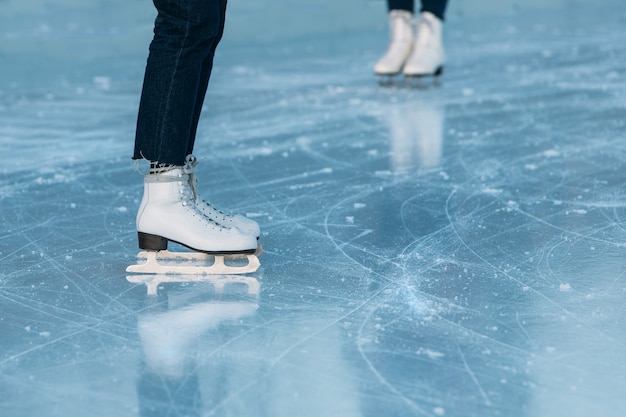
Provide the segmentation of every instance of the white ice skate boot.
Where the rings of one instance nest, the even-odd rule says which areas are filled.
[[[417,31],[415,40],[411,54],[404,66],[403,72],[408,79],[432,75],[438,77],[443,71],[444,59],[444,51],[442,39],[442,30],[443,22],[438,18],[429,12],[422,12],[417,24]]]
[[[206,201],[199,197],[197,190],[197,178],[193,170],[199,162],[195,156],[191,154],[186,157],[185,172],[189,173],[189,182],[195,196],[195,202],[198,209],[201,212],[208,218],[221,225],[230,228],[235,227],[245,233],[253,236],[258,239],[260,235],[260,228],[257,222],[241,215],[235,215],[226,213],[216,208]]]
[[[128,268],[127,272],[154,273],[192,273],[223,274],[249,272],[256,270],[259,265],[258,260],[254,254],[257,249],[257,237],[245,233],[236,228],[229,228],[210,220],[200,212],[195,203],[195,194],[190,184],[190,179],[183,167],[168,167],[157,173],[152,173],[144,177],[144,194],[137,216],[137,229],[140,248],[146,250],[138,256],[149,259],[145,264],[133,265]],[[213,260],[211,266],[188,266],[161,264],[158,259],[182,258],[190,260],[205,259],[209,257]],[[169,240],[180,244],[202,254],[174,253],[167,251]],[[224,263],[224,257],[248,258],[248,265],[233,267]]]
[[[390,82],[392,76],[400,73],[411,52],[413,45],[413,28],[411,23],[413,16],[411,12],[403,10],[391,10],[389,14],[390,34],[390,43],[387,50],[381,59],[374,65],[374,72],[380,76],[381,83],[385,83]]]

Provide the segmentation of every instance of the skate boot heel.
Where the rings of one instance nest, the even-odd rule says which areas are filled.
[[[168,240],[160,236],[150,234],[141,232],[138,232],[138,236],[139,248],[145,250],[151,251],[155,251],[166,250],[168,246]]]

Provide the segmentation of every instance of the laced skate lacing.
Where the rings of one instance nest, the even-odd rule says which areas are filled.
[[[194,201],[204,203],[210,211],[212,216],[221,217],[221,220],[225,222],[234,217],[218,209],[208,202],[200,198],[197,189],[197,177],[194,170],[199,162],[197,158],[193,154],[189,154],[186,158],[186,162],[183,168],[183,172],[189,176],[189,184],[193,194]],[[211,218],[212,222],[216,220]]]
[[[196,187],[197,179],[194,170],[195,167],[198,163],[197,159],[193,154],[186,155],[185,164],[182,169],[185,174],[188,175],[188,179],[189,187],[191,191],[194,201],[198,199],[197,185]]]
[[[151,182],[179,182],[181,186],[179,190],[180,199],[185,206],[193,206],[197,197],[197,192],[195,186],[191,186],[191,184],[195,183],[195,176],[193,172],[193,167],[195,164],[191,165],[188,155],[185,165],[181,166],[157,163],[151,163],[150,170],[150,175],[146,177],[146,181]],[[180,169],[183,174],[173,175],[164,175],[176,169]]]
[[[145,176],[145,181],[154,183],[175,182],[179,183],[178,194],[181,205],[193,211],[194,215],[205,220],[214,228],[222,230],[228,230],[229,228],[218,222],[215,219],[207,217],[197,206],[198,195],[197,190],[195,185],[196,181],[193,168],[197,163],[195,158],[191,155],[192,159],[188,156],[184,166],[164,165],[156,165],[150,169],[150,175]],[[166,175],[171,171],[178,169],[182,172],[176,175]]]
[[[182,205],[186,207],[189,206],[195,208],[195,193],[193,189],[186,184],[185,184],[189,178],[185,178],[186,175],[182,175],[179,179],[181,186],[179,190],[179,196]]]
[[[180,186],[179,192],[181,203],[183,206],[193,211],[195,216],[197,216],[210,224],[214,229],[218,229],[225,232],[228,228],[211,218],[206,217],[196,204],[197,198],[197,192],[195,188],[190,185],[191,174],[187,174],[185,168],[183,167],[184,176],[182,175],[178,178]]]

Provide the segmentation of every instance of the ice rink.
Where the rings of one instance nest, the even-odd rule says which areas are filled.
[[[0,417],[71,417],[104,416],[397,417],[413,416],[484,417],[626,417],[626,1],[537,2],[451,1],[444,37],[448,61],[439,87],[379,87],[371,68],[388,44],[384,1],[320,1],[317,5],[286,1],[231,2],[224,41],[218,51],[196,145],[200,193],[219,207],[254,218],[262,227],[262,269],[245,276],[138,276],[124,272],[137,258],[135,215],[141,198],[142,178],[130,161],[142,77],[155,13],[150,1],[0,0]]]

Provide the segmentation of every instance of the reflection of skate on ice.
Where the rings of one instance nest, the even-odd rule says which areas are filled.
[[[222,302],[212,301],[188,305],[179,309],[158,313],[150,313],[140,316],[138,320],[138,333],[143,346],[146,363],[150,371],[164,377],[176,378],[185,376],[185,365],[189,358],[191,348],[196,340],[206,332],[226,321],[231,321],[255,314],[258,308],[257,304],[253,302]]]
[[[374,71],[379,77],[380,84],[391,84],[392,77],[400,73],[411,52],[413,45],[413,29],[411,23],[412,15],[409,11],[399,10],[392,10],[389,14],[390,36],[390,43],[386,52],[375,65]]]
[[[431,13],[423,11],[417,23],[417,31],[412,51],[404,66],[403,71],[405,75],[412,83],[421,77],[428,76],[435,76],[435,83],[443,72],[444,60],[444,51],[442,39],[442,21]]]
[[[199,359],[205,354],[213,332],[219,336],[218,326],[227,324],[238,325],[243,318],[254,315],[258,309],[257,300],[218,301],[211,296],[223,297],[207,290],[204,285],[193,289],[179,288],[169,288],[159,297],[147,297],[146,305],[137,318],[137,331],[143,352],[139,366],[139,375],[137,379],[138,415],[147,417],[162,416],[203,416],[203,395],[200,376],[202,363]],[[229,281],[235,277],[220,277]],[[155,277],[143,275],[143,278]],[[168,276],[178,278],[182,276]],[[192,276],[188,279],[198,278]]]
[[[140,248],[146,250],[147,262],[127,267],[127,272],[150,273],[193,274],[229,274],[253,272],[260,266],[256,253],[258,248],[257,236],[242,231],[236,227],[227,227],[206,216],[196,205],[195,179],[191,178],[193,171],[182,167],[171,167],[158,172],[152,172],[144,177],[144,194],[137,216],[137,228]],[[196,252],[207,254],[202,256],[203,264],[180,265],[179,263],[161,263],[159,259],[173,259],[172,252],[160,252],[167,250],[169,241],[181,244]],[[189,259],[190,255],[183,253],[174,256],[179,260]]]
[[[213,287],[216,294],[223,294],[227,288],[241,285],[245,286],[247,296],[255,296],[259,294],[260,288],[260,283],[256,278],[243,275],[188,275],[178,274],[174,275],[156,274],[140,274],[138,275],[130,275],[126,277],[127,281],[138,284],[145,283],[147,290],[147,295],[152,296],[157,294],[159,285],[166,283],[210,283]]]

